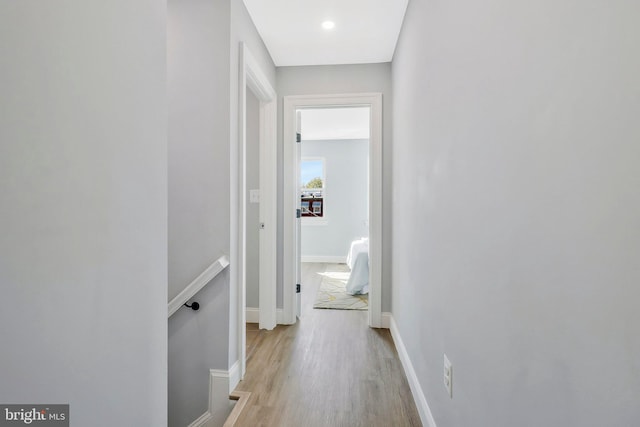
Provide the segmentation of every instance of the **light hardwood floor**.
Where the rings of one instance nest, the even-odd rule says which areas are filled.
[[[422,426],[403,370],[389,332],[385,329],[372,329],[367,326],[367,312],[347,310],[313,310],[313,303],[320,281],[318,273],[331,269],[331,264],[305,264],[303,266],[302,289],[302,317],[295,325],[287,326],[280,325],[272,331],[258,331],[255,324],[247,324],[247,369],[245,378],[235,390],[252,392],[235,426],[244,427],[264,426],[269,427],[389,427]]]

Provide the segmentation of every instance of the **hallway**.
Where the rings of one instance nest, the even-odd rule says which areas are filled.
[[[295,325],[287,326],[280,325],[272,331],[256,331],[256,324],[247,324],[247,370],[245,378],[235,390],[252,392],[251,397],[236,426],[307,427],[341,426],[346,427],[363,426],[421,426],[420,420],[408,384],[389,331],[385,329],[372,329],[367,326],[367,312],[346,310],[313,310],[313,303],[320,281],[318,273],[326,270],[328,264],[303,264],[302,318]]]

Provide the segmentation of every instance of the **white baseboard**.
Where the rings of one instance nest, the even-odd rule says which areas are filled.
[[[249,323],[259,323],[259,308],[246,307],[245,311],[246,315],[246,322]]]
[[[213,419],[213,418],[212,414],[208,411],[207,411],[197,419],[191,423],[188,427],[204,427],[209,421]]]
[[[191,423],[188,427],[206,427],[210,421],[214,419],[219,411],[225,411],[224,416],[226,417],[230,402],[229,395],[236,387],[240,380],[240,368],[239,361],[237,361],[228,371],[222,370],[211,369],[210,374],[209,395],[208,410],[197,419]]]
[[[230,393],[234,391],[241,379],[240,374],[240,362],[238,359],[229,370],[229,380],[227,398]]]
[[[245,311],[246,315],[246,323],[259,323],[259,308],[246,307]],[[279,308],[276,311],[276,324],[284,324],[283,320],[284,318],[283,309]]]
[[[219,406],[219,401],[215,398],[215,394],[220,385],[216,384],[218,380],[216,373],[221,371],[214,370],[210,370],[210,373],[208,410],[198,418],[187,427],[206,427],[209,422],[214,418],[213,414],[215,411],[217,406]]]
[[[399,332],[397,325],[393,316],[389,314],[388,318],[390,325],[390,331],[393,339],[401,362],[403,367],[423,425],[427,427],[436,427],[436,424],[419,381],[416,373]],[[384,315],[389,313],[383,313],[383,324],[384,322]]]
[[[346,256],[301,256],[301,262],[305,263],[334,263],[341,264],[346,263]]]
[[[389,329],[391,324],[392,314],[393,313],[387,312],[383,312],[381,315],[381,328]]]
[[[259,323],[259,308],[246,307],[246,323]],[[392,315],[390,312],[383,312],[381,319],[381,328],[390,329]],[[277,324],[284,324],[283,319],[283,309],[277,309]]]

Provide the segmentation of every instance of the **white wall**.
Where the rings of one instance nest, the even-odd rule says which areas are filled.
[[[230,50],[229,38],[230,24],[229,0],[168,0],[168,43],[169,151],[169,300],[174,297],[221,255],[229,253],[230,201],[229,191],[230,177],[229,153],[230,149],[229,107],[230,99],[229,87],[230,81],[228,58]]]
[[[282,111],[282,97],[290,95],[340,94],[349,93],[376,92],[383,94],[383,139],[382,143],[383,159],[383,207],[382,230],[382,311],[390,311],[391,307],[391,202],[392,128],[391,108],[392,102],[391,79],[391,63],[380,64],[279,67],[277,75],[277,90],[279,98],[279,111]],[[282,165],[284,149],[282,133],[282,122],[280,118],[278,126],[278,189],[283,187]],[[277,283],[282,284],[282,265],[283,261],[282,242],[278,241],[278,262]],[[281,236],[283,228],[282,191],[278,198],[278,235]],[[282,285],[278,287],[277,305],[282,308],[283,294]]]
[[[0,195],[0,279],[3,303],[0,312],[0,401],[4,403],[70,403],[71,425],[112,426],[125,420],[128,425],[166,425],[167,309],[167,233],[166,52],[165,35],[166,3],[159,1],[133,3],[127,0],[103,2],[72,0],[49,2],[26,0],[0,3]]]
[[[236,242],[238,206],[237,194],[238,176],[238,53],[240,40],[245,40],[265,71],[274,80],[275,70],[241,0],[170,0],[168,12],[169,134],[169,298],[173,297],[222,254],[229,254],[231,261],[229,271],[219,276],[194,298],[202,307],[197,313],[183,308],[171,318],[169,328],[169,423],[176,426],[188,424],[204,413],[207,408],[209,369],[229,369],[238,359],[237,330],[234,323],[237,316]]]
[[[169,168],[169,300],[175,296],[214,261],[224,254],[229,254],[230,201],[229,130],[230,77],[228,69],[230,18],[229,0],[168,0],[168,23]],[[216,278],[193,298],[202,305],[198,313],[184,307],[169,319],[169,426],[187,425],[207,411],[209,399],[209,369],[227,369],[229,340],[229,274],[224,274]]]
[[[640,254],[640,124],[640,58],[638,54],[640,3],[627,1],[550,1],[432,2],[412,0],[393,62],[394,120],[393,187],[393,313],[438,426],[640,426],[640,312],[636,306],[640,296],[638,259]],[[443,353],[447,354],[454,367],[454,397],[450,400],[442,383]]]
[[[316,222],[316,218],[302,218],[301,252],[303,259],[341,258],[346,259],[352,241],[369,235],[368,224],[368,174],[369,140],[331,140],[301,141],[301,157],[323,158],[325,162],[325,174],[324,215],[320,224]]]

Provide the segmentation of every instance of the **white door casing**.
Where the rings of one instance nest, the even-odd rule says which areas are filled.
[[[296,209],[300,208],[299,191],[299,168],[298,149],[296,142],[296,111],[303,108],[370,106],[370,133],[369,156],[370,161],[369,178],[369,218],[370,235],[369,264],[370,282],[368,326],[377,328],[382,327],[382,306],[381,302],[382,258],[381,252],[382,232],[382,93],[360,93],[355,94],[285,96],[283,112],[284,163],[284,184],[283,205],[284,215],[283,248],[284,253],[283,266],[283,322],[287,324],[295,324],[297,307],[296,298],[297,271],[299,261],[296,254],[299,242],[297,228]]]
[[[296,219],[296,223],[295,227],[296,231],[296,236],[295,259],[296,261],[294,265],[296,270],[295,276],[296,290],[295,312],[298,319],[301,315],[301,307],[302,303],[301,298],[301,239],[302,241],[301,232],[302,220],[300,199],[299,194],[300,182],[298,178],[296,184],[298,197],[296,199],[297,206]],[[296,134],[295,136],[296,142],[295,146],[296,170],[295,176],[300,177],[301,151],[301,122],[302,118],[301,111],[297,110],[296,113]]]
[[[238,135],[239,157],[238,193],[239,209],[237,245],[237,296],[237,310],[238,352],[240,360],[240,378],[244,377],[246,366],[246,228],[247,193],[246,178],[246,128],[247,124],[246,105],[246,91],[250,89],[260,102],[259,144],[260,148],[260,205],[259,222],[265,225],[260,229],[259,302],[259,328],[264,329],[273,329],[276,325],[276,273],[277,191],[277,98],[275,90],[245,44],[241,41],[239,52],[239,131]]]

